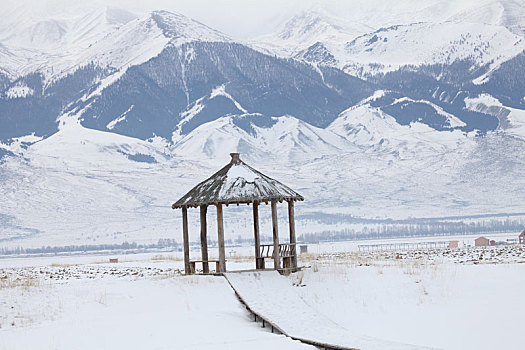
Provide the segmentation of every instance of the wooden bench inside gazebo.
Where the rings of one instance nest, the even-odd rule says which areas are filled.
[[[231,153],[231,162],[206,180],[197,185],[171,206],[175,209],[182,209],[182,220],[184,251],[185,274],[195,274],[197,262],[201,264],[204,275],[210,273],[209,262],[216,263],[215,273],[222,273],[227,271],[226,267],[223,216],[223,206],[245,204],[252,205],[253,211],[253,224],[255,248],[255,270],[266,269],[266,259],[273,260],[273,269],[281,271],[297,271],[297,257],[294,212],[294,202],[305,200],[302,196],[283,184],[265,175],[246,164],[241,160],[238,153]],[[201,260],[190,260],[188,218],[188,208],[196,208],[200,208],[200,228]],[[217,211],[217,225],[219,260],[209,260],[207,244],[207,210],[209,206],[215,206]],[[259,207],[260,203],[271,204],[273,244],[261,244],[259,226]],[[289,238],[289,243],[279,243],[279,238],[277,212],[277,204],[284,202],[288,204]]]

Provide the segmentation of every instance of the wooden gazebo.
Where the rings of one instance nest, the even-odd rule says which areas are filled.
[[[305,200],[302,196],[283,184],[261,173],[243,162],[240,158],[238,153],[231,153],[232,161],[209,178],[196,186],[171,206],[175,209],[182,209],[185,274],[195,273],[195,263],[201,261],[203,273],[209,273],[209,264],[207,242],[207,228],[206,217],[208,205],[216,206],[217,216],[219,259],[216,263],[216,272],[221,273],[226,271],[223,217],[223,205],[227,206],[231,204],[253,204],[253,210],[255,253],[255,269],[265,269],[265,258],[273,258],[273,268],[277,270],[297,270],[297,260],[294,215],[294,202]],[[188,208],[196,208],[200,207],[200,226],[201,260],[190,260],[189,251],[188,218],[187,213]],[[273,245],[261,245],[260,241],[258,208],[260,203],[271,204],[273,235]],[[280,244],[278,230],[277,203],[288,202],[289,226],[290,237],[289,244]]]

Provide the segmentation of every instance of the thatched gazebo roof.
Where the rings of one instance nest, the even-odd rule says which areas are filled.
[[[185,195],[172,205],[173,209],[185,207],[196,207],[203,205],[233,204],[275,201],[302,201],[305,199],[299,194],[283,184],[265,175],[246,164],[239,157],[239,153],[231,153],[231,162],[213,175],[193,188]]]

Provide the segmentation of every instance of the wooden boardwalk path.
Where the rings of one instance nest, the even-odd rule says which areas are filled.
[[[326,349],[401,350],[430,349],[424,347],[392,342],[354,333],[318,312],[304,301],[297,293],[286,277],[282,276],[276,271],[263,271],[259,272],[235,272],[223,274],[239,298],[253,314],[283,334],[294,339]]]

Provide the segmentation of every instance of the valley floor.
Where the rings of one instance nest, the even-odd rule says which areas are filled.
[[[93,266],[55,266],[18,269],[27,272],[26,276],[7,276],[9,269],[2,270],[4,284],[0,291],[0,349],[184,349],[265,349],[269,348],[300,349],[308,346],[280,335],[273,334],[251,321],[249,314],[237,300],[233,292],[224,279],[219,277],[191,276],[186,277],[162,267],[152,268]]]
[[[220,349],[305,348],[309,346],[276,334],[256,323],[239,301],[224,278],[209,276],[181,276],[182,263],[174,254],[147,254],[121,258],[119,263],[108,264],[108,256],[0,259],[0,349]],[[521,325],[525,307],[522,298],[525,292],[525,252],[522,246],[514,245],[481,249],[468,247],[455,250],[398,252],[329,252],[301,255],[301,263],[310,267],[280,280],[280,296],[299,299],[324,318],[356,334],[417,346],[447,349],[522,349]],[[245,258],[229,258],[229,267],[233,269],[250,268],[253,261]],[[272,303],[261,299],[260,304],[272,310]],[[292,316],[303,310],[288,310]]]

